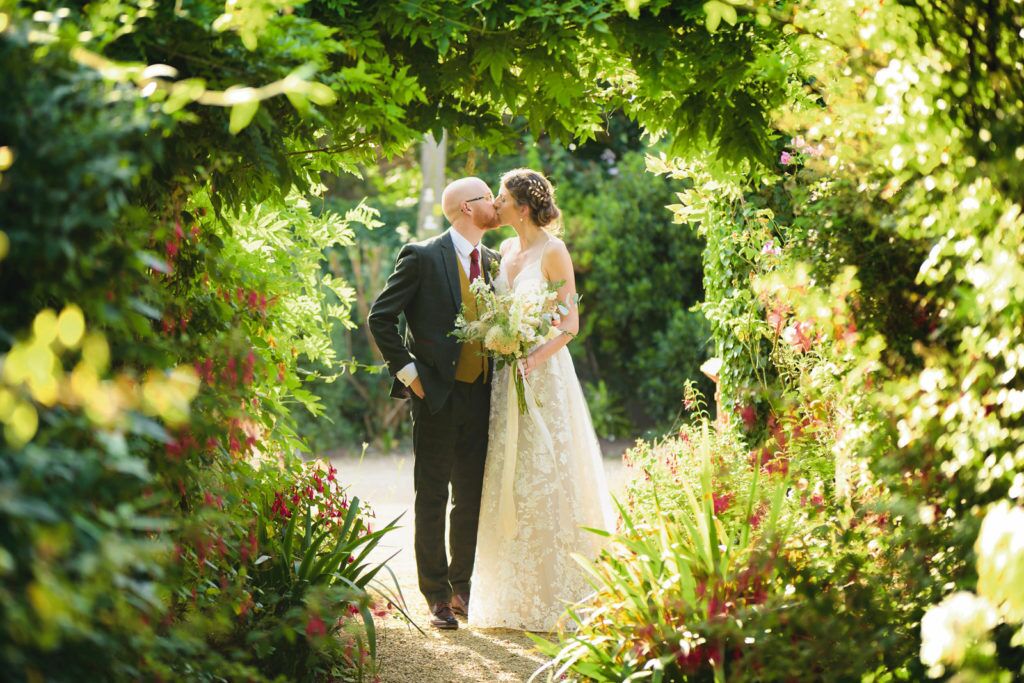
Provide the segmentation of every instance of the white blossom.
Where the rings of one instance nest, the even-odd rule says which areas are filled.
[[[977,588],[978,594],[988,599],[1008,622],[1017,623],[1024,621],[1024,508],[1012,506],[1005,500],[990,508],[983,521],[975,545],[978,579]]]
[[[998,623],[998,616],[989,601],[970,592],[960,591],[949,595],[940,603],[929,608],[921,622],[921,646],[920,657],[932,676],[942,675],[945,666],[957,666],[962,663],[969,648],[985,637],[988,632]]]

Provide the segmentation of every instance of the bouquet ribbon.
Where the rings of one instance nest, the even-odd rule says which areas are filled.
[[[516,384],[516,375],[521,372],[518,363],[513,363],[510,369],[506,411],[506,418],[508,422],[508,430],[506,434],[503,467],[498,505],[499,523],[504,534],[510,537],[515,537],[518,531],[518,526],[514,498],[514,485],[518,445],[519,423],[520,414],[518,403]],[[538,404],[529,383],[524,380],[523,385],[528,416],[533,420],[544,446],[553,457],[554,451],[553,440],[540,412]]]

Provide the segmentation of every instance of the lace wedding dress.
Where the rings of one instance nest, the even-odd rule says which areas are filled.
[[[615,519],[596,433],[568,350],[564,347],[530,373],[527,380],[529,412],[520,416],[508,367],[496,373],[492,381],[488,452],[485,467],[478,537],[469,610],[469,625],[482,628],[504,628],[540,632],[552,631],[566,607],[586,597],[593,590],[572,553],[591,560],[598,555],[605,539],[581,527],[614,530]],[[539,257],[521,271],[512,284],[514,290],[544,281]],[[510,287],[503,264],[494,286],[501,293]]]

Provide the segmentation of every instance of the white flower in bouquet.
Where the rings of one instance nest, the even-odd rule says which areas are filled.
[[[977,593],[990,601],[1006,621],[1016,623],[1024,622],[1024,508],[1014,507],[1004,500],[989,509],[982,523],[975,547],[977,558]]]
[[[519,347],[519,343],[513,334],[500,325],[496,325],[487,330],[483,343],[485,349],[498,355],[505,356],[514,354]]]
[[[960,591],[949,595],[940,603],[929,608],[921,622],[921,662],[929,667],[929,675],[935,677],[943,675],[945,666],[957,666],[962,663],[969,649],[985,638],[988,632],[997,625],[999,619],[995,610],[988,601],[970,592]]]

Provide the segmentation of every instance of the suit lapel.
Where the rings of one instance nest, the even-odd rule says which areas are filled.
[[[441,237],[440,242],[443,264],[453,302],[457,311],[461,308],[461,293],[458,274],[454,269],[459,267],[455,250],[450,233],[446,233]]]

